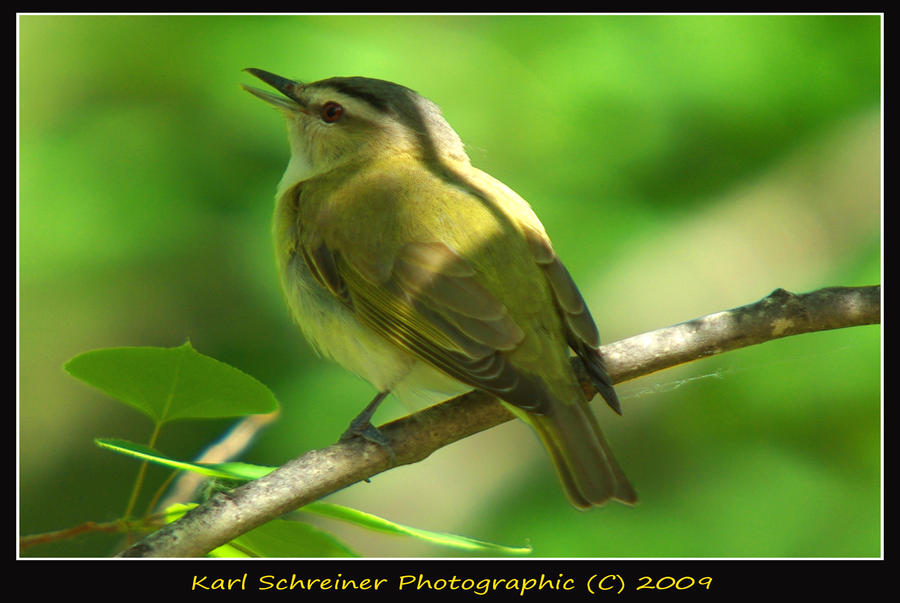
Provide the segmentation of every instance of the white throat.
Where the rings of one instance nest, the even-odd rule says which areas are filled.
[[[312,164],[308,161],[305,153],[301,153],[293,152],[289,163],[278,186],[276,198],[280,198],[287,190],[295,185],[299,182],[309,179],[316,175]]]

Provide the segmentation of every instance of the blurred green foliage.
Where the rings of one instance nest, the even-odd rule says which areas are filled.
[[[19,16],[19,531],[33,533],[115,518],[123,512],[136,464],[93,447],[96,435],[146,441],[152,425],[63,374],[62,363],[85,350],[113,346],[179,345],[188,337],[199,351],[247,371],[274,390],[285,410],[279,422],[262,434],[245,460],[272,465],[334,440],[373,393],[368,385],[315,357],[292,326],[278,290],[269,237],[272,197],[288,156],[281,116],[238,88],[253,79],[239,70],[252,66],[309,81],[335,75],[363,75],[397,81],[435,100],[466,143],[474,164],[500,178],[531,202],[586,296],[607,341],[753,301],[779,286],[800,292],[830,285],[862,285],[880,282],[880,179],[881,19],[877,16],[53,16]],[[389,472],[331,498],[406,524],[501,542],[531,542],[538,556],[872,556],[880,552],[880,328],[875,326],[792,338],[717,357],[620,386],[624,418],[595,407],[620,460],[641,495],[640,505],[577,513],[569,507],[536,440],[523,426],[510,424],[452,446],[416,466]],[[156,446],[179,459],[193,456],[228,425],[216,421],[177,423]],[[98,534],[35,549],[28,555],[108,555],[118,541]],[[350,545],[365,556],[446,554],[379,535]],[[385,420],[407,411],[395,404],[378,413]],[[161,484],[166,472],[151,468],[148,479]]]

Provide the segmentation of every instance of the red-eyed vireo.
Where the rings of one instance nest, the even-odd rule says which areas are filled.
[[[386,81],[361,77],[336,77],[306,84],[256,69],[246,69],[284,96],[246,87],[248,91],[277,107],[286,116],[292,157],[277,190],[274,223],[275,250],[282,286],[293,317],[315,349],[372,383],[380,393],[353,425],[352,433],[371,433],[370,416],[389,391],[402,400],[434,402],[477,388],[493,394],[536,431],[551,456],[570,501],[580,509],[613,499],[633,504],[637,497],[608,447],[571,366],[568,348],[580,357],[605,401],[619,413],[619,403],[598,350],[599,334],[581,294],[555,252],[541,222],[522,198],[496,179],[472,166],[460,139],[435,104],[406,87]]]

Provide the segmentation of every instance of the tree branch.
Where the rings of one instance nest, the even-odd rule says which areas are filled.
[[[881,286],[851,288],[833,287],[798,296],[779,288],[758,302],[618,341],[601,348],[610,376],[617,383],[705,357],[791,335],[869,324],[880,324]],[[272,519],[395,466],[386,449],[359,438],[308,452],[261,478],[226,493],[218,493],[178,521],[161,528],[119,555],[185,557],[199,556]],[[379,427],[394,452],[396,466],[418,462],[441,447],[514,418],[492,396],[476,390]],[[590,398],[596,393],[578,359],[573,363]]]

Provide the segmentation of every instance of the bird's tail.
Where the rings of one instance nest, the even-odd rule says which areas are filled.
[[[531,425],[538,435],[550,455],[568,497],[574,506],[581,509],[602,505],[612,498],[631,505],[637,501],[637,495],[615,459],[589,406],[583,400],[571,403],[556,402],[547,414],[533,414],[511,405],[505,404],[515,415]]]

